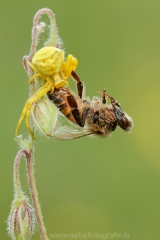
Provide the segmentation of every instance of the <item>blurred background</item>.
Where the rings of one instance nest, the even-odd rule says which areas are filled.
[[[6,234],[6,222],[13,197],[13,164],[18,148],[14,138],[15,129],[23,107],[28,97],[28,77],[22,65],[22,57],[29,53],[31,41],[31,32],[33,16],[41,8],[48,7],[55,13],[60,36],[64,42],[66,55],[71,54],[78,58],[79,64],[76,72],[86,84],[86,95],[91,97],[97,95],[97,91],[106,88],[107,92],[121,103],[122,108],[134,119],[134,129],[129,135],[118,128],[109,139],[92,138],[87,137],[71,141],[59,141],[55,139],[46,140],[42,137],[38,137],[35,150],[35,172],[38,191],[48,235],[51,240],[51,234],[58,233],[97,233],[102,234],[127,233],[130,239],[137,240],[160,240],[160,192],[159,188],[160,178],[160,160],[159,133],[160,113],[159,109],[160,97],[160,12],[160,0],[145,1],[141,0],[99,1],[95,0],[79,1],[69,0],[10,1],[6,0],[1,3],[0,13],[1,19],[0,25],[1,33],[0,43],[1,47],[1,55],[0,59],[1,73],[0,103],[1,115],[0,133],[1,137],[1,191],[0,204],[1,208],[0,221],[0,239],[10,239]],[[20,165],[21,178],[23,190],[29,197],[24,158]],[[19,133],[27,133],[24,121]],[[40,239],[38,231],[31,239],[36,240]],[[45,15],[43,19],[49,25],[49,18]],[[70,85],[75,91],[75,85],[71,79]],[[40,43],[46,40],[41,37]],[[92,239],[98,239],[92,234]],[[113,238],[118,239],[116,234]]]

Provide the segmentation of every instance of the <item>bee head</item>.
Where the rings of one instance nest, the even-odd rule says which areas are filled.
[[[133,122],[131,118],[132,117],[130,117],[124,112],[120,106],[120,105],[116,100],[115,102],[114,98],[110,97],[111,103],[113,107],[113,110],[116,116],[117,120],[117,122],[118,126],[122,128],[123,130],[127,131],[131,131],[131,130],[133,126]]]

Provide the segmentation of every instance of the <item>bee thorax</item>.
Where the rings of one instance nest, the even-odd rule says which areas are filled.
[[[108,109],[103,108],[99,110],[99,115],[96,115],[96,119],[95,117],[95,113],[93,109],[89,111],[87,118],[88,127],[96,134],[101,135],[105,135],[105,136],[114,131],[117,125],[117,120],[114,112]]]

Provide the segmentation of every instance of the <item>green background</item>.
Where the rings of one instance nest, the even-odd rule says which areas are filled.
[[[155,0],[103,0],[99,1],[95,0],[79,1],[69,0],[9,1],[1,2],[0,15],[0,29],[1,33],[0,42],[0,72],[1,81],[0,94],[1,98],[0,105],[1,116],[0,133],[1,139],[0,144],[1,148],[0,199],[0,239],[10,239],[6,234],[6,222],[13,197],[13,164],[18,148],[14,138],[14,132],[24,104],[28,97],[28,77],[22,65],[22,57],[29,53],[31,38],[32,19],[37,10],[44,7],[48,7],[55,13],[60,36],[64,42],[66,56],[70,53],[77,57],[79,64],[77,72],[86,85],[86,95],[91,97],[97,95],[97,91],[106,88],[108,93],[120,102],[124,110],[134,118],[134,129],[129,135],[118,128],[109,139],[103,139],[86,137],[81,139],[70,141],[60,141],[53,139],[48,140],[38,136],[35,152],[36,161],[35,168],[36,181],[43,213],[48,235],[56,233],[115,233],[128,233],[131,240],[160,240],[160,149],[159,145],[160,129],[160,112],[159,108],[160,94],[160,2]],[[20,167],[22,184],[24,192],[29,196],[24,159]],[[19,133],[27,133],[24,122]],[[38,230],[32,239],[40,239]],[[75,90],[75,85],[70,79],[70,86]],[[49,18],[43,18],[49,25]],[[42,36],[40,43],[44,41]]]

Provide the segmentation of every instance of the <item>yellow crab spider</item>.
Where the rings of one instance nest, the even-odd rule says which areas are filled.
[[[75,70],[78,64],[78,60],[71,55],[68,55],[66,62],[64,62],[64,52],[61,50],[57,48],[53,47],[45,47],[37,51],[32,60],[32,64],[31,62],[27,61],[28,65],[35,71],[35,74],[30,78],[29,83],[29,84],[33,82],[33,80],[37,77],[39,77],[45,81],[44,85],[41,86],[27,101],[24,107],[17,126],[15,134],[16,136],[18,135],[18,131],[22,121],[26,114],[26,125],[30,134],[31,135],[33,139],[35,139],[31,129],[29,125],[30,113],[31,108],[34,102],[35,102],[43,96],[48,92],[51,91],[51,93],[53,93],[55,88],[58,89],[66,84],[68,88],[68,79],[71,75],[71,72]]]

